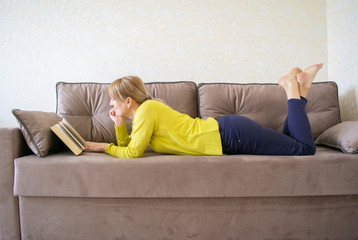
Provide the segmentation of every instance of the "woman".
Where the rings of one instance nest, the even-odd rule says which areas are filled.
[[[113,82],[109,87],[109,93],[112,99],[110,103],[113,107],[109,112],[110,118],[114,121],[118,145],[105,143],[87,142],[87,150],[98,152],[105,152],[113,156],[121,158],[128,158],[141,157],[147,146],[151,146],[153,150],[160,153],[194,155],[250,154],[269,155],[313,155],[316,150],[309,121],[305,109],[307,101],[306,97],[317,72],[322,68],[323,64],[317,64],[309,67],[303,71],[299,68],[294,68],[279,80],[279,84],[286,92],[288,103],[288,114],[284,125],[283,134],[265,127],[243,116],[237,115],[222,116],[217,119],[209,118],[205,120],[198,118],[194,119],[178,112],[159,101],[151,99],[148,95],[144,83],[137,77],[124,77]],[[132,134],[128,135],[124,121],[126,118],[133,119]]]

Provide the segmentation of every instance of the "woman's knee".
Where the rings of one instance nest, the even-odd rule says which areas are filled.
[[[302,154],[303,155],[314,155],[316,152],[316,146],[314,145],[305,145],[304,150]]]

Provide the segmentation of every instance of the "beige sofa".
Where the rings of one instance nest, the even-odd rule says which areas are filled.
[[[341,122],[338,101],[337,85],[333,82],[314,83],[308,98],[307,111],[318,146],[314,156],[264,156],[242,155],[218,156],[178,156],[157,154],[148,149],[142,158],[132,159],[118,159],[105,154],[86,152],[76,156],[62,145],[48,127],[64,117],[77,129],[86,140],[116,142],[113,124],[108,116],[110,98],[107,93],[108,84],[94,83],[62,83],[57,83],[57,114],[18,110],[13,111],[20,124],[20,128],[0,129],[1,152],[0,163],[0,239],[182,239],[218,239],[358,239],[358,161],[357,146],[357,122]],[[145,83],[152,97],[160,98],[173,108],[194,117],[216,117],[226,114],[243,114],[273,129],[281,132],[287,111],[287,105],[284,90],[275,84],[252,84],[214,83],[196,84],[192,82]]]

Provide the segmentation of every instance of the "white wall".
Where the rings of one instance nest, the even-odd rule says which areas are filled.
[[[11,109],[16,108],[31,110],[55,111],[55,84],[59,81],[75,82],[79,81],[110,82],[119,77],[126,75],[139,75],[145,82],[162,81],[191,80],[197,82],[277,82],[278,78],[294,66],[306,67],[313,63],[322,62],[327,64],[317,77],[317,81],[328,80],[327,25],[327,9],[326,0],[259,0],[255,1],[239,0],[186,0],[178,1],[156,0],[133,0],[129,1],[109,0],[56,0],[52,1],[40,0],[26,0],[8,1],[0,1],[0,127],[18,125],[11,113]],[[338,83],[348,80],[356,88],[358,84],[354,82],[352,76],[348,79],[338,78],[332,74],[332,78],[337,79]],[[342,1],[329,0],[330,9]],[[357,96],[352,96],[353,101],[357,102]]]
[[[341,114],[343,120],[358,120],[358,0],[327,0],[327,4],[328,54],[328,79],[338,82],[340,98]]]

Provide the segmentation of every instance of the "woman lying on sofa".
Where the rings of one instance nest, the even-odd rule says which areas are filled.
[[[307,101],[306,97],[317,72],[322,68],[323,64],[317,64],[309,67],[303,71],[299,68],[294,68],[279,80],[279,84],[286,92],[288,101],[288,114],[284,126],[283,133],[267,128],[246,117],[238,115],[229,115],[220,117],[216,119],[212,118],[205,120],[197,118],[193,119],[188,115],[177,112],[159,100],[153,99],[147,93],[145,85],[140,78],[129,76],[114,81],[109,87],[109,94],[112,98],[110,103],[113,107],[109,112],[109,116],[114,121],[118,145],[105,143],[87,142],[87,150],[98,152],[105,152],[119,158],[129,158],[140,157],[149,145],[155,152],[170,154],[195,155],[249,154],[266,155],[313,155],[316,149],[310,125],[305,109]],[[128,135],[124,121],[127,117],[133,120],[132,133]]]

